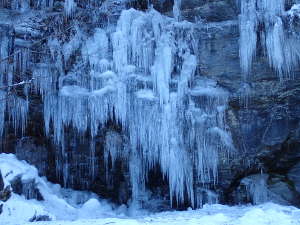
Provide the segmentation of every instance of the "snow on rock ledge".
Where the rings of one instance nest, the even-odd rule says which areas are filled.
[[[10,224],[27,222],[34,219],[42,216],[50,220],[60,219],[69,220],[73,220],[79,218],[96,218],[116,216],[112,209],[112,206],[103,201],[99,201],[96,195],[91,193],[75,191],[68,189],[63,189],[57,184],[52,184],[45,179],[38,176],[37,169],[24,161],[20,161],[12,154],[0,154],[0,170],[3,176],[5,186],[10,185],[15,179],[20,178],[23,184],[29,180],[32,181],[44,199],[43,201],[38,201],[34,199],[29,200],[22,196],[13,193],[11,198],[6,202],[4,203],[3,212],[0,216],[0,224]]]

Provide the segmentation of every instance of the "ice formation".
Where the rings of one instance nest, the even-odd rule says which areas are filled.
[[[34,1],[26,0],[3,0],[1,1],[0,2],[0,7],[7,8],[5,7],[10,8],[15,10],[19,10],[23,12],[26,10],[30,9],[32,7],[36,9],[42,9],[53,6],[54,0],[38,0]]]
[[[241,184],[245,185],[245,186],[247,190],[248,197],[250,197],[251,201],[255,204],[261,204],[266,202],[269,201],[270,197],[269,196],[269,192],[267,187],[267,183],[268,175],[264,174],[260,174],[258,175],[253,175],[242,179]]]
[[[22,74],[27,70],[28,66],[29,51],[26,49],[14,49],[12,38],[6,35],[6,32],[11,32],[9,27],[4,27],[2,32],[0,34],[0,57],[1,61],[4,60],[0,64],[0,89],[1,93],[0,102],[1,106],[0,115],[1,120],[0,125],[0,133],[1,137],[3,134],[5,123],[5,113],[7,112],[10,121],[11,121],[16,132],[20,129],[24,133],[26,125],[27,120],[27,116],[29,108],[28,97],[28,87],[23,79],[28,79]],[[23,84],[25,84],[22,91],[24,96],[20,97],[16,95],[11,94],[14,85]],[[17,82],[20,80],[21,78],[21,82]]]
[[[214,82],[203,78],[197,73],[198,61],[198,47],[194,36],[194,24],[180,20],[180,12],[181,0],[176,0],[174,6],[175,19],[164,16],[152,9],[146,12],[131,9],[122,11],[115,30],[100,28],[96,28],[91,36],[85,34],[77,27],[65,43],[57,38],[49,38],[47,44],[49,55],[37,63],[32,72],[32,82],[31,91],[41,95],[43,102],[45,132],[48,137],[52,137],[57,146],[56,167],[58,176],[62,178],[64,185],[69,186],[72,180],[68,161],[73,160],[66,147],[67,137],[74,133],[79,137],[90,136],[89,164],[83,166],[94,180],[96,171],[100,165],[96,165],[95,150],[100,147],[95,144],[100,132],[104,132],[104,156],[107,178],[109,180],[109,167],[113,167],[119,158],[126,164],[129,170],[132,192],[132,202],[137,204],[144,199],[148,174],[151,169],[158,167],[161,171],[164,179],[168,181],[171,204],[189,201],[191,205],[197,207],[208,201],[214,203],[218,198],[214,192],[206,189],[217,184],[219,156],[225,160],[234,147],[225,122],[225,111],[227,106],[228,94]],[[14,97],[10,104],[2,105],[0,113],[0,134],[3,133],[5,112],[7,112],[13,123],[15,129],[25,130],[28,111],[28,100],[25,92],[25,97]],[[19,62],[23,57],[15,57],[15,64],[1,63],[1,71],[10,78],[2,81],[3,86],[11,84],[16,77],[10,76],[11,66],[21,67],[17,70],[25,70],[27,60]],[[1,39],[1,58],[5,58],[10,54],[8,50],[10,46],[7,36],[3,35]],[[69,0],[64,2],[66,15],[71,16],[76,5],[73,0]],[[108,128],[109,123],[119,126],[119,130]],[[72,69],[66,72],[65,67],[72,60]],[[9,90],[8,86],[0,94],[5,98]],[[21,49],[20,53],[27,57],[29,53]],[[195,190],[195,185],[204,187],[200,190]],[[89,183],[84,181],[82,184],[85,188]]]
[[[294,68],[299,67],[300,51],[298,42],[299,38],[298,35],[292,31],[293,23],[293,16],[296,11],[297,5],[296,5],[288,12],[285,11],[285,0],[246,0],[240,2],[241,6],[240,25],[240,56],[242,72],[246,75],[250,74],[253,60],[256,56],[258,47],[261,46],[263,54],[268,58],[269,64],[278,74],[281,80],[282,79],[290,76]]]
[[[76,7],[76,2],[73,0],[65,0],[64,6],[65,12],[67,16],[72,16],[72,14],[73,14]]]
[[[181,16],[181,10],[180,12],[181,6],[181,1],[183,0],[176,0],[174,1],[173,12],[174,18],[179,21]]]

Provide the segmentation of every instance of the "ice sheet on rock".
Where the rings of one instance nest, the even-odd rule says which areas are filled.
[[[108,85],[112,87],[113,86],[114,86],[117,80],[117,75],[112,71],[108,70],[102,73],[98,72],[92,70],[91,73],[92,78],[91,79],[91,88],[92,90],[99,89],[103,88]]]
[[[254,204],[260,204],[269,201],[269,195],[267,187],[267,183],[268,175],[266,174],[261,174],[259,175],[253,175],[242,179],[241,183],[246,186],[248,193],[250,196]]]
[[[71,86],[66,86],[62,87],[59,93],[60,96],[65,97],[72,97],[76,98],[77,97],[81,97],[88,96],[88,94],[89,94],[87,89],[74,85],[69,85]]]
[[[100,72],[104,72],[108,69],[109,65],[109,62],[107,61],[108,53],[108,38],[105,30],[98,28],[95,31],[94,35],[91,37],[83,44],[82,49],[82,54],[84,61],[89,62],[93,69]]]
[[[206,97],[225,99],[227,98],[229,94],[223,89],[217,86],[217,83],[212,80],[200,80],[196,83],[198,84],[190,90],[190,94],[193,96],[208,96]]]
[[[75,30],[76,33],[71,37],[69,42],[64,43],[64,45],[62,47],[64,58],[65,63],[67,63],[67,62],[74,52],[80,48],[82,43],[82,39],[84,38],[82,32],[81,33],[79,26],[78,28],[76,25]]]
[[[135,93],[137,98],[145,99],[150,101],[154,101],[156,98],[152,90],[148,89],[142,89],[140,90]]]

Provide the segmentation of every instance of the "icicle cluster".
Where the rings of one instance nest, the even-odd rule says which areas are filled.
[[[181,14],[181,1],[183,0],[174,0],[173,12],[174,18],[178,21],[180,20]]]
[[[284,10],[285,0],[246,0],[241,2],[240,29],[240,51],[241,67],[244,74],[248,75],[251,71],[252,62],[256,55],[256,50],[258,49],[258,45],[261,45],[264,53],[267,57],[270,65],[278,74],[281,80],[286,75],[290,75],[293,70],[299,65],[300,55],[300,45],[298,44],[299,38],[294,32],[290,32],[284,22],[291,23],[292,21],[286,22],[287,14]]]
[[[65,0],[64,6],[65,14],[69,17],[73,15],[71,14],[73,14],[76,7],[76,4],[74,0]]]
[[[128,166],[132,190],[132,201],[137,204],[145,197],[147,178],[150,171],[158,166],[169,185],[171,203],[181,203],[188,201],[194,206],[199,206],[207,198],[211,202],[217,201],[217,196],[205,188],[217,183],[219,157],[226,158],[233,147],[230,134],[227,130],[225,119],[228,95],[224,90],[218,87],[216,83],[206,79],[201,79],[197,73],[198,59],[198,47],[194,35],[193,24],[184,21],[180,23],[180,14],[181,0],[176,0],[174,6],[174,19],[166,17],[152,9],[145,13],[132,9],[123,11],[119,19],[115,30],[96,28],[92,36],[88,37],[79,29],[75,28],[66,42],[55,37],[48,40],[49,55],[42,56],[32,68],[32,92],[42,95],[45,131],[46,135],[53,138],[59,149],[56,153],[57,173],[67,187],[75,178],[69,173],[71,161],[76,160],[76,154],[70,153],[66,144],[74,133],[75,137],[88,136],[90,144],[88,165],[81,165],[94,180],[96,176],[96,140],[99,133],[104,131],[104,158],[108,181],[110,179],[109,168],[113,168],[117,160],[123,160]],[[0,134],[3,133],[5,112],[10,118],[15,129],[25,130],[28,111],[28,99],[13,96],[9,104],[0,105]],[[7,76],[1,84],[6,85],[12,84],[17,75],[10,71],[22,71],[18,75],[25,74],[30,55],[28,50],[21,50],[10,63],[0,64],[1,72]],[[5,35],[1,38],[0,59],[8,56],[10,51],[10,40]],[[75,0],[65,0],[65,11],[67,16],[71,16],[76,6]],[[105,130],[110,122],[119,127],[118,131],[111,129]],[[7,97],[8,91],[0,91],[0,97]],[[195,189],[195,185],[203,187],[200,191]],[[89,186],[84,179],[83,187]]]
[[[180,22],[163,16],[154,10],[145,13],[131,9],[122,12],[115,31],[110,34],[105,30],[97,28],[92,36],[81,44],[71,48],[76,49],[81,48],[82,60],[81,65],[88,66],[89,72],[82,73],[77,70],[59,78],[60,91],[58,95],[42,84],[42,80],[37,79],[36,87],[44,96],[44,113],[46,133],[50,135],[52,125],[56,143],[64,145],[64,131],[66,127],[72,127],[82,134],[89,131],[91,137],[95,137],[102,128],[111,120],[121,125],[124,135],[128,136],[128,143],[115,131],[108,132],[105,137],[104,157],[107,164],[110,158],[113,167],[115,161],[120,158],[128,162],[129,167],[133,201],[137,202],[144,197],[148,172],[158,164],[164,176],[169,182],[170,194],[171,201],[184,202],[187,198],[194,206],[201,201],[203,192],[198,196],[194,191],[194,183],[207,184],[216,183],[217,175],[218,156],[226,153],[233,148],[230,135],[226,130],[224,115],[227,104],[227,94],[213,82],[201,79],[191,90],[191,85],[194,80],[197,64],[197,45],[193,35],[193,25],[187,22]],[[59,72],[62,66],[59,58],[69,58],[69,51],[59,52],[61,44],[56,40],[49,40],[50,51],[58,59],[56,64]],[[74,37],[70,42],[81,42],[76,33]],[[37,69],[36,74],[42,73]]]
[[[3,8],[9,8],[14,10],[18,10],[22,12],[23,12],[31,8],[32,7],[35,9],[44,9],[49,7],[53,7],[54,0],[37,0],[33,1],[27,0],[1,0],[0,3],[0,7]]]
[[[26,128],[28,111],[29,110],[28,93],[27,87],[23,85],[23,93],[25,96],[25,98],[20,97],[13,93],[12,89],[13,85],[18,84],[15,80],[17,78],[21,80],[20,84],[25,81],[25,71],[27,70],[28,66],[29,53],[27,49],[14,49],[14,43],[12,38],[10,34],[11,31],[9,27],[0,27],[0,94],[0,132],[1,138],[4,132],[5,122],[5,118],[7,114],[8,118],[16,132],[19,130],[24,133]]]

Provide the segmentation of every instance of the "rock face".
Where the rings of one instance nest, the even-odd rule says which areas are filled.
[[[229,106],[226,112],[226,121],[236,150],[228,158],[220,158],[218,182],[213,189],[219,196],[221,202],[234,204],[248,202],[259,203],[266,200],[271,200],[281,203],[299,205],[300,181],[299,177],[300,147],[300,70],[294,70],[292,78],[280,81],[276,73],[269,67],[266,57],[258,52],[253,68],[248,80],[243,79],[240,67],[239,48],[239,26],[238,21],[239,7],[234,0],[182,0],[182,17],[190,21],[197,22],[194,35],[198,43],[199,61],[198,71],[201,77],[212,80],[229,93]],[[58,147],[52,144],[54,137],[46,137],[42,128],[43,124],[41,98],[38,94],[30,96],[30,112],[28,126],[24,136],[16,135],[8,125],[1,151],[6,152],[15,152],[20,159],[24,159],[37,166],[41,174],[46,176],[52,181],[61,183],[73,188],[82,189],[87,188],[104,197],[110,198],[119,203],[126,203],[130,197],[131,189],[129,179],[129,172],[122,160],[116,161],[116,167],[107,169],[111,172],[106,174],[105,169],[99,165],[105,165],[102,149],[98,149],[95,153],[96,173],[95,178],[91,179],[88,166],[90,165],[89,137],[76,138],[76,132],[69,131],[65,141],[67,148],[64,152],[57,155]],[[33,11],[31,16],[20,22],[23,15],[18,12],[6,9],[0,9],[0,30],[11,35],[15,42],[17,47],[29,46],[37,52],[44,49],[45,38],[52,32],[58,32],[52,27],[57,26],[63,28],[68,25],[74,26],[73,22],[61,22],[59,0],[47,14]],[[126,6],[113,2],[119,6],[114,15],[110,15],[94,10],[95,18],[85,8],[79,8],[75,18],[83,18],[86,23],[84,27],[90,32],[95,27],[108,21],[116,21],[119,12]],[[155,198],[162,199],[161,209],[168,209],[163,197],[168,195],[168,185],[162,178],[161,172],[154,169],[149,175],[148,186]],[[173,2],[167,1],[153,1],[154,7],[167,15],[172,15]],[[121,128],[110,122],[104,131],[96,138],[96,145],[104,147],[103,138],[108,130],[120,130]],[[143,10],[147,8],[146,1],[133,1],[129,5]],[[63,65],[62,71],[66,74],[75,60],[71,59]],[[247,185],[252,187],[253,192],[260,192],[260,196],[249,195],[249,189]],[[68,32],[76,32],[70,28],[71,31],[60,31],[59,35],[68,37]],[[63,178],[62,172],[67,169],[70,171],[69,178]],[[16,21],[14,29],[8,26],[6,21]],[[21,192],[22,187],[16,182],[15,189],[17,193]],[[4,188],[0,172],[0,191]],[[37,54],[36,60],[37,64],[43,56]],[[288,1],[287,10],[291,7],[293,1]],[[63,154],[68,155],[71,160],[67,161]],[[64,169],[57,166],[64,165]],[[212,195],[207,194],[207,199]]]
[[[5,202],[10,198],[11,194],[10,186],[6,186],[5,188],[3,178],[0,170],[0,215],[2,211],[3,204],[1,204],[1,202]]]
[[[219,22],[227,20],[232,20],[237,18],[238,12],[237,6],[236,2],[231,0],[203,1],[193,1],[183,0],[182,4],[183,12],[183,16],[187,19],[191,21],[204,20],[208,22]]]
[[[1,192],[4,188],[4,183],[1,172],[0,170],[0,190]]]

